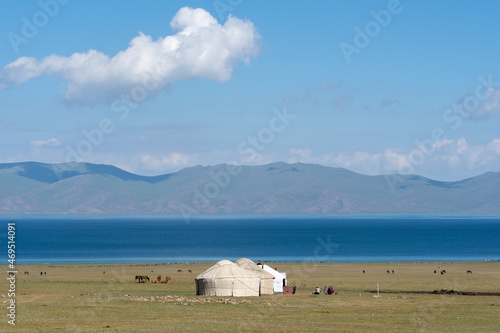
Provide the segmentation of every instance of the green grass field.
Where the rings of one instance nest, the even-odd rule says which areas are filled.
[[[500,325],[500,296],[439,295],[404,293],[398,291],[432,291],[436,289],[482,292],[500,292],[500,262],[467,263],[267,263],[287,273],[288,285],[297,285],[297,294],[242,298],[250,302],[241,302],[241,298],[195,296],[194,278],[214,263],[147,265],[114,264],[110,265],[17,265],[18,274],[16,282],[16,326],[8,325],[7,303],[4,303],[0,332],[162,332],[166,331],[245,332],[331,332],[498,332]],[[169,284],[134,283],[134,275],[147,275],[151,278],[170,276],[172,280]],[[317,284],[322,289],[330,284],[335,288],[337,295],[310,295]],[[235,299],[237,304],[214,302],[199,302],[200,299],[222,299]],[[156,296],[182,296],[181,302],[156,300]],[[375,283],[379,283],[381,292],[394,291],[399,293],[382,293],[378,299],[368,290],[376,290]],[[139,297],[153,297],[156,301],[135,301]],[[6,281],[1,295],[7,296],[9,287]],[[445,275],[438,274],[441,269],[448,271]],[[9,301],[9,297],[3,297],[4,302]],[[387,269],[396,273],[387,274]]]

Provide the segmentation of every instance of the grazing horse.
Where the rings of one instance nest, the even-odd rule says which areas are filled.
[[[438,271],[434,270],[434,274],[436,274],[436,272]]]
[[[29,275],[29,273],[30,272],[26,271],[25,270],[24,275]]]
[[[390,274],[390,272],[391,271],[387,270],[387,273]]]
[[[441,270],[440,274],[442,275],[446,273],[446,271],[445,270]]]
[[[170,276],[166,276],[165,279],[165,283],[169,283],[167,282],[171,281],[171,277]]]
[[[143,283],[150,280],[148,276],[140,276],[136,275],[135,277],[135,281],[139,283]]]
[[[467,274],[472,274],[472,271],[471,270],[467,270]]]
[[[363,270],[363,274],[365,274],[365,270]]]
[[[192,270],[188,270],[188,273],[192,273]]]
[[[161,281],[161,275],[158,275],[156,281],[159,282]]]
[[[40,272],[40,275],[43,275],[43,272]]]
[[[394,270],[392,270],[392,274],[394,274]]]
[[[181,271],[180,269],[176,272],[181,273],[182,273],[182,269]]]

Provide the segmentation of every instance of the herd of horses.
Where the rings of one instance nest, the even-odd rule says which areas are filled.
[[[171,281],[173,279],[169,276],[165,276],[165,280],[162,280],[160,275],[157,276],[156,280],[149,280],[151,279],[147,276],[143,276],[137,275],[135,277],[135,282],[140,283],[150,282],[153,283],[167,283]],[[179,269],[177,272],[182,274],[182,270]],[[188,273],[192,273],[192,270],[188,270]]]
[[[29,271],[24,271],[24,275],[29,275]],[[45,272],[40,272],[40,275],[47,275],[47,273]]]
[[[148,276],[144,276],[136,275],[135,278],[135,282],[140,283],[150,282],[150,278]],[[169,276],[165,276],[165,280],[163,282],[161,279],[161,275],[158,275],[156,280],[151,281],[151,283],[167,283],[171,281],[171,277]],[[442,275],[446,274],[446,270],[442,269],[440,272],[441,276]],[[387,273],[390,274],[390,273],[395,274],[394,270],[391,271],[387,270]],[[472,270],[467,270],[467,274],[472,274]],[[25,271],[23,275],[29,275],[29,271]],[[40,275],[46,275],[46,272],[40,272]],[[182,270],[179,269],[177,272],[182,274]],[[192,273],[192,271],[188,269],[188,273]],[[437,270],[434,270],[434,274],[437,274]],[[365,272],[367,271],[363,270],[363,274],[367,273]],[[102,273],[105,274],[105,272]]]
[[[135,278],[135,282],[140,283],[150,282],[150,278],[148,276],[144,276],[136,275]],[[151,283],[167,283],[172,280],[170,276],[165,276],[165,280],[163,282],[160,275],[159,274],[156,280],[152,280]]]
[[[446,269],[445,271],[444,269],[440,271],[441,276],[442,275],[446,274]],[[472,271],[471,270],[467,270],[467,274],[472,274]],[[390,274],[391,272],[390,270],[387,270],[387,274]],[[437,270],[434,270],[434,274],[437,274]],[[367,273],[365,272],[367,271],[363,270],[363,274]],[[393,275],[395,272],[393,269],[392,272]]]

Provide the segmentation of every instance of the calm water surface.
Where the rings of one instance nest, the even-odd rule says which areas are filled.
[[[397,261],[469,261],[500,260],[500,216],[334,216],[324,217],[310,216],[292,217],[260,216],[214,216],[193,218],[188,223],[180,217],[147,216],[0,216],[0,240],[6,249],[7,235],[7,223],[13,220],[16,224],[16,247],[17,263],[149,263],[215,261],[223,259],[236,260],[244,256],[253,260],[284,261],[378,262]]]

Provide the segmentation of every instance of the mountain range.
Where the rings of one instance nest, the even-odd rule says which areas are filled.
[[[454,214],[469,213],[500,214],[500,172],[491,172],[456,182],[442,182],[415,175],[389,175],[367,176],[344,169],[310,164],[289,164],[281,162],[258,166],[236,166],[224,164],[213,166],[200,166],[190,167],[174,173],[156,176],[142,176],[127,172],[114,166],[83,163],[46,164],[34,162],[0,163],[0,214],[181,214],[185,215],[208,214]]]

